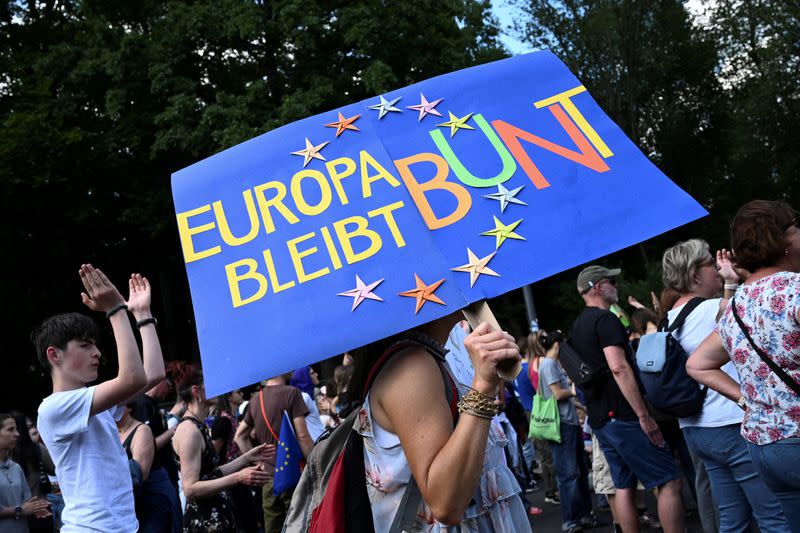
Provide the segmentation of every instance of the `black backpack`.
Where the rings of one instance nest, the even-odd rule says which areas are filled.
[[[567,339],[560,344],[559,355],[559,362],[569,378],[579,387],[584,387],[604,376],[608,375],[610,371],[607,365],[605,364],[595,366],[587,362],[575,348],[574,348]]]
[[[641,337],[636,355],[636,359],[641,383],[647,398],[651,405],[660,412],[677,417],[684,417],[696,415],[702,410],[708,387],[700,387],[698,383],[689,376],[686,370],[687,354],[672,333],[679,330],[687,318],[705,299],[697,296],[687,303],[670,326],[667,317],[660,324],[656,333],[647,334]]]

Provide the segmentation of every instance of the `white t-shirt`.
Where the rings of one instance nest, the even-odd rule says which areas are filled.
[[[687,354],[691,355],[697,348],[716,328],[716,319],[719,309],[721,300],[717,298],[707,300],[698,305],[687,318],[681,328],[673,334]],[[679,423],[680,427],[719,427],[742,422],[744,413],[737,404],[709,388],[700,414],[695,416],[680,418]],[[732,362],[728,362],[721,369],[739,384],[740,381],[738,373]],[[684,307],[680,306],[669,311],[667,316],[671,324]]]
[[[313,442],[315,442],[324,431],[325,429],[321,419],[319,411],[315,401],[311,397],[309,394],[301,391],[303,400],[309,411],[309,414],[305,417],[307,428]]]
[[[39,407],[38,428],[44,442],[52,457],[65,503],[62,515],[62,533],[93,532],[134,533],[138,530],[131,479],[127,456],[121,445],[115,420],[125,414],[119,406],[90,417],[91,407],[95,386],[68,391],[55,393],[44,399]]]

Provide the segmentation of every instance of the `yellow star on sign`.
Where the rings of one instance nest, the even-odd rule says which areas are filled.
[[[459,118],[451,112],[447,112],[449,113],[450,120],[441,124],[438,124],[437,127],[450,128],[450,133],[451,139],[459,129],[465,129],[474,130],[474,128],[466,123],[467,121],[474,113],[469,113],[463,117]]]
[[[415,314],[417,314],[426,301],[429,301],[443,305],[447,305],[433,293],[446,279],[442,279],[430,285],[426,285],[415,272],[416,288],[414,289],[398,293],[401,296],[416,298],[416,303]]]
[[[358,127],[353,124],[360,116],[360,114],[347,118],[346,119],[340,111],[338,114],[339,121],[326,124],[325,123],[325,127],[337,128],[336,137],[337,137],[346,130],[360,131]]]
[[[497,252],[494,252],[480,259],[467,247],[469,262],[470,263],[450,269],[453,271],[466,272],[470,274],[470,288],[474,285],[480,274],[484,274],[494,276],[500,276],[498,274],[487,266],[489,262]]]
[[[308,138],[305,138],[306,147],[305,149],[296,151],[291,153],[293,155],[304,156],[304,162],[303,167],[305,168],[312,158],[326,161],[325,157],[319,153],[329,142],[327,141],[315,146],[311,142]]]
[[[495,225],[494,229],[481,233],[482,236],[496,236],[496,249],[499,249],[500,245],[508,238],[520,240],[527,240],[513,231],[517,228],[516,227],[523,221],[521,219],[508,225],[504,225],[498,220],[496,216],[493,216]]]

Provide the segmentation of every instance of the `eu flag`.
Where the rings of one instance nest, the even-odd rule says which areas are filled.
[[[301,463],[303,460],[303,454],[296,437],[291,420],[289,419],[288,415],[284,410],[282,421],[276,455],[276,465],[273,483],[273,491],[276,496],[289,489],[293,489],[299,481],[301,474]]]

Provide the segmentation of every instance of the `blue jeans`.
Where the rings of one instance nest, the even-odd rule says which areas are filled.
[[[709,478],[714,499],[719,510],[719,533],[740,533],[749,532],[751,517],[756,521],[761,531],[782,533],[791,531],[778,500],[759,475],[749,455],[746,441],[740,436],[740,423],[719,427],[687,427],[682,429],[689,447],[700,459],[705,467]]]
[[[748,443],[749,451],[754,465],[764,482],[772,491],[778,499],[793,533],[800,533],[800,438],[788,438],[779,441],[761,446]]]
[[[560,425],[561,443],[550,442],[558,487],[561,503],[562,527],[565,531],[580,524],[581,519],[589,518],[591,514],[591,498],[588,483],[588,469],[584,455],[582,434],[581,427],[563,423]]]
[[[50,509],[53,515],[54,527],[54,531],[60,531],[62,524],[61,517],[65,504],[62,494],[60,492],[57,494],[50,493],[46,494],[46,499],[50,505]]]

